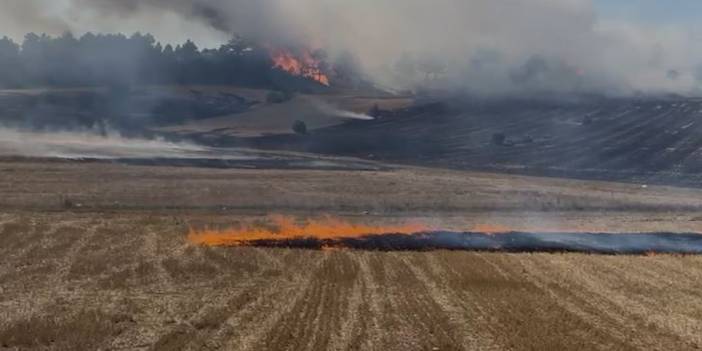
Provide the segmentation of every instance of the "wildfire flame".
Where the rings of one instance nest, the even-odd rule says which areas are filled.
[[[309,50],[303,49],[299,55],[294,54],[290,51],[281,49],[271,50],[271,58],[274,64],[273,67],[287,72],[292,75],[308,78],[316,81],[326,86],[330,85],[329,77],[325,74],[322,68],[323,62],[315,57]]]
[[[438,230],[419,224],[408,224],[384,226],[355,224],[329,216],[317,220],[299,221],[291,217],[281,216],[270,216],[270,223],[255,222],[236,228],[221,230],[190,230],[187,238],[192,244],[210,246],[301,248],[328,251],[351,249],[384,250],[465,250],[523,252],[575,252],[609,254],[628,254],[654,257],[659,254],[702,254],[702,240],[697,233],[624,233],[620,234],[591,232],[520,232],[498,225],[476,225],[473,232]]]
[[[258,226],[249,224],[237,229],[217,230],[199,230],[191,229],[188,238],[191,243],[210,246],[246,246],[257,241],[280,240],[290,240],[308,238],[313,238],[323,240],[336,240],[352,238],[358,238],[370,235],[377,235],[390,233],[408,235],[432,230],[423,224],[410,224],[382,226],[355,224],[336,218],[328,216],[321,219],[307,221],[300,225],[293,217],[275,215],[269,218],[273,225],[269,227]]]

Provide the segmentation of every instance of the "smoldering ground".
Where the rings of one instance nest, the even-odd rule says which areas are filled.
[[[638,91],[663,92],[695,92],[697,87],[696,73],[702,62],[702,51],[691,31],[683,27],[659,27],[621,20],[617,21],[601,18],[591,0],[539,0],[535,1],[515,0],[504,1],[474,0],[407,1],[391,0],[370,1],[298,0],[177,0],[120,1],[116,0],[10,0],[3,8],[1,31],[17,36],[26,31],[56,32],[70,30],[79,33],[90,31],[148,31],[165,41],[182,41],[190,36],[206,46],[217,45],[236,33],[264,42],[327,48],[334,55],[348,51],[359,57],[369,76],[377,82],[398,87],[412,86],[429,81],[438,86],[466,89],[476,93],[489,94],[538,90],[551,91],[626,93]]]
[[[304,237],[283,240],[267,239],[239,242],[235,246],[274,247],[315,249],[351,249],[381,251],[416,251],[449,250],[525,253],[546,252],[573,252],[610,255],[675,254],[702,254],[702,237],[698,234],[656,233],[609,234],[605,233],[532,233],[514,232],[498,234],[491,234],[468,232],[429,232],[408,235],[404,234],[385,234],[333,239],[321,239],[313,237]]]

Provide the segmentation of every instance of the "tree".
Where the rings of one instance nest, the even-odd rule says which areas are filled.
[[[494,133],[492,136],[492,140],[493,144],[501,146],[503,146],[507,143],[506,142],[507,139],[505,134],[501,132],[497,132],[499,133]]]
[[[218,49],[200,50],[191,39],[175,48],[170,45],[163,46],[150,34],[135,33],[129,36],[121,34],[99,34],[87,33],[78,38],[67,32],[58,37],[28,33],[20,46],[7,38],[0,38],[0,87],[33,86],[129,86],[139,84],[233,84],[271,88],[277,78],[285,79],[287,72],[275,72],[268,49],[242,37],[236,36]],[[322,50],[313,53],[316,59],[326,60],[326,55]]]
[[[8,87],[17,87],[20,83],[20,61],[19,57],[20,49],[19,45],[7,37],[3,37],[0,41],[0,86],[7,88]]]
[[[300,120],[296,120],[293,124],[292,126],[292,130],[297,134],[301,135],[305,135],[309,132],[308,131],[306,123]]]
[[[187,40],[183,45],[177,48],[175,54],[177,58],[180,62],[191,62],[199,57],[199,49],[191,40]]]

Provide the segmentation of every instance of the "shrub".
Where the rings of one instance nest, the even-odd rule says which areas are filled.
[[[292,128],[292,130],[297,134],[302,135],[306,135],[308,132],[307,126],[305,122],[298,120],[297,120],[293,123]]]
[[[496,145],[501,145],[499,146],[505,145],[506,140],[506,136],[504,133],[498,132],[499,133],[494,133],[492,137],[492,143]]]
[[[289,92],[281,91],[272,91],[267,94],[266,99],[267,103],[278,104],[283,103],[288,101],[292,99],[293,95]]]

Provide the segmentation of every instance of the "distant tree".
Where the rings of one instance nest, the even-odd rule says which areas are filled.
[[[273,76],[285,78],[286,72],[274,72],[268,48],[237,35],[219,48],[201,50],[190,40],[175,47],[161,44],[150,34],[135,33],[130,36],[119,34],[99,34],[87,33],[79,38],[68,32],[58,37],[28,33],[20,46],[7,37],[0,39],[0,86],[72,86],[83,85],[106,86],[131,86],[137,84],[236,84],[261,87],[273,87]],[[326,54],[322,51],[313,52],[314,57],[326,62]]]
[[[301,135],[305,135],[309,132],[308,131],[306,123],[300,120],[296,120],[293,124],[292,126],[292,130],[297,134]]]
[[[225,44],[220,47],[219,52],[220,54],[230,56],[236,56],[241,57],[254,50],[255,44],[252,42],[240,36],[235,35]]]
[[[369,116],[376,118],[380,117],[382,113],[382,111],[377,103],[371,107],[371,108],[368,113]]]
[[[183,45],[178,47],[175,52],[176,57],[179,61],[187,63],[192,61],[198,58],[199,54],[199,49],[191,40],[187,40]]]
[[[272,91],[267,94],[266,98],[266,102],[273,104],[277,104],[281,103],[286,102],[292,99],[293,96],[291,92],[285,91]]]
[[[496,145],[502,146],[506,144],[506,140],[507,140],[506,136],[504,133],[498,132],[499,133],[494,133],[492,137],[492,143]]]
[[[7,37],[3,37],[0,41],[0,86],[7,88],[8,87],[16,87],[20,85],[21,74],[20,69],[20,60],[19,56],[20,52],[20,46]]]

